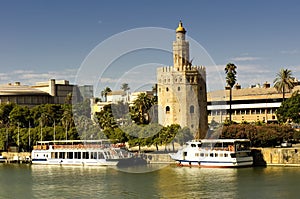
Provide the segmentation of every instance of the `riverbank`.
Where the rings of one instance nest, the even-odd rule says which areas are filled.
[[[254,160],[254,165],[257,166],[295,166],[300,167],[300,146],[294,146],[296,147],[286,148],[253,148],[252,151],[253,156]]]
[[[300,144],[290,148],[253,148],[251,149],[253,157],[253,166],[287,166],[300,167]],[[148,164],[175,164],[175,160],[172,160],[168,153],[164,152],[154,152],[152,153],[144,153],[142,156],[143,159],[147,161]],[[30,163],[30,152],[2,152],[3,159],[2,162],[9,163]]]

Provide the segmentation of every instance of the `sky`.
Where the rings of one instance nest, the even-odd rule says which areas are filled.
[[[224,68],[227,63],[232,62],[237,66],[237,82],[244,88],[254,84],[262,84],[267,81],[272,84],[277,72],[282,68],[292,70],[293,76],[300,80],[300,1],[262,1],[256,0],[248,1],[194,0],[186,1],[166,0],[162,1],[150,0],[138,1],[134,0],[128,1],[104,0],[100,1],[58,0],[47,1],[41,0],[0,0],[0,85],[18,81],[26,85],[32,85],[40,81],[47,81],[52,78],[68,80],[72,83],[81,85],[86,84],[94,85],[95,95],[99,96],[100,90],[107,86],[119,90],[121,83],[128,83],[132,91],[149,88],[156,80],[156,67],[172,66],[172,43],[175,39],[175,30],[180,19],[187,32],[187,38],[190,43],[191,58],[194,65],[205,65],[207,73],[207,86],[209,91],[223,89],[225,79]]]

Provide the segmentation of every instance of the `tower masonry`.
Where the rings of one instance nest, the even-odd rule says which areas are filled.
[[[158,117],[159,123],[164,126],[174,124],[178,124],[182,127],[188,127],[195,134],[195,138],[204,138],[208,130],[207,107],[206,80],[206,69],[202,66],[193,66],[189,58],[189,42],[185,38],[186,31],[182,24],[181,20],[176,30],[176,39],[173,43],[173,66],[168,66],[157,68],[158,96],[158,107],[159,105]]]

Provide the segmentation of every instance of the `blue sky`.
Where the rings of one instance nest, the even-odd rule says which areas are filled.
[[[177,26],[179,20],[183,21],[184,26],[187,30],[187,35],[197,42],[204,48],[215,64],[215,66],[208,66],[207,62],[201,63],[201,59],[195,60],[195,64],[206,65],[209,91],[222,88],[222,84],[217,84],[216,74],[223,76],[224,67],[229,61],[237,64],[237,81],[244,87],[257,83],[272,82],[280,68],[286,68],[291,69],[295,77],[300,79],[300,28],[299,24],[300,14],[300,3],[296,1],[223,1],[210,0],[204,1],[103,1],[78,1],[74,0],[50,1],[28,1],[1,0],[0,7],[0,84],[19,81],[24,84],[33,84],[38,81],[46,81],[50,78],[65,79],[74,82],[84,62],[94,49],[109,38],[124,31],[146,27],[157,27],[174,30]],[[103,73],[102,62],[98,59],[99,71],[95,71],[96,80],[88,78],[84,84],[95,84],[98,90],[107,85],[117,89],[119,84],[125,81],[129,81],[129,86],[136,88],[144,80],[148,78],[147,82],[155,81],[155,67],[161,65],[172,65],[171,55],[167,52],[150,52],[151,56],[146,55],[147,50],[138,53],[131,57],[131,52],[127,56],[121,55],[112,63],[109,72]],[[131,67],[143,65],[143,67],[136,67],[135,72],[125,78],[126,71],[131,71]],[[152,69],[145,77],[140,75],[147,67]],[[111,51],[102,51],[102,56]],[[140,72],[137,68],[143,69]]]

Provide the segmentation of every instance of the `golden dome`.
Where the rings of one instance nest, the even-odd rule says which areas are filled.
[[[186,30],[183,28],[182,23],[181,21],[180,21],[178,26],[176,30],[176,34],[178,32],[186,33]]]

